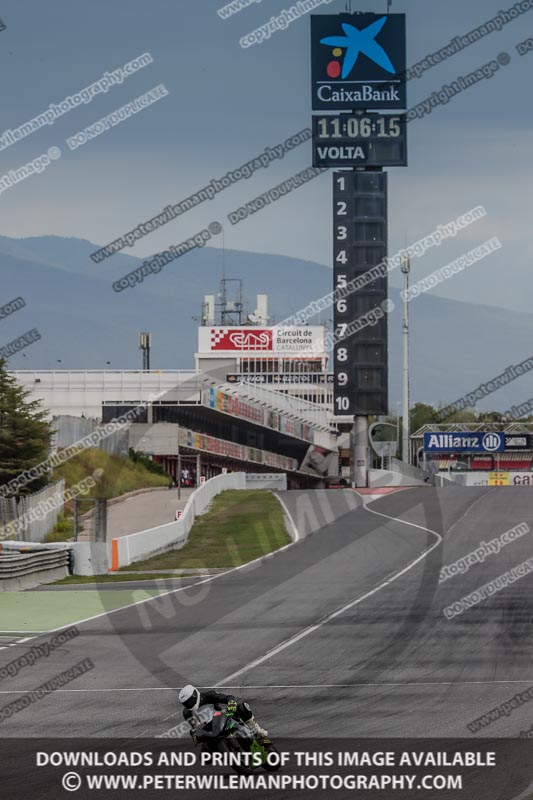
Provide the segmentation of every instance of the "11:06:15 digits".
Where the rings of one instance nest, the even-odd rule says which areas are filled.
[[[346,137],[351,138],[369,138],[375,136],[379,138],[396,138],[401,135],[400,116],[388,116],[364,117],[344,116],[336,117],[322,117],[317,120],[318,130],[319,139],[333,139]]]

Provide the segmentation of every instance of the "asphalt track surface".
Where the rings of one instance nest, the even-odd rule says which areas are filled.
[[[87,657],[92,659],[95,669],[0,723],[0,736],[158,736],[181,720],[175,689],[187,682],[227,688],[248,700],[271,736],[322,736],[332,736],[404,737],[471,736],[466,723],[533,685],[532,655],[533,575],[528,575],[455,618],[445,619],[443,608],[533,555],[533,530],[467,571],[439,585],[439,570],[524,520],[533,526],[533,492],[527,487],[461,488],[414,488],[383,497],[365,508],[350,492],[330,492],[327,504],[319,494],[291,492],[282,495],[299,528],[301,541],[256,565],[206,579],[169,584],[168,595],[79,624],[80,635],[12,678],[0,680],[0,707]],[[513,737],[533,724],[533,705],[526,703],[476,736]],[[33,646],[51,639],[49,633],[0,651],[0,668]]]
[[[165,488],[133,495],[115,503],[110,503],[108,507],[107,528],[107,541],[133,533],[168,523],[175,520],[176,511],[184,508],[194,489],[186,488],[181,488],[179,500],[177,487],[172,489]],[[79,536],[79,541],[89,541],[94,540],[94,514],[82,521],[84,529]]]

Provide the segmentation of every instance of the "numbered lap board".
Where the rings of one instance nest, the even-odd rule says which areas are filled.
[[[334,387],[334,415],[382,415],[388,413],[387,295],[388,285],[385,261],[387,254],[387,174],[383,172],[343,172],[333,172],[334,260],[334,286],[335,290],[334,321],[335,341],[333,353]]]

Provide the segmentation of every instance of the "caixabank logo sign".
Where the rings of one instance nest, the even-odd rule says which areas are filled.
[[[311,16],[312,92],[312,110],[392,109],[397,110],[406,108],[406,87],[405,83],[406,53],[405,14],[382,15],[369,13]]]

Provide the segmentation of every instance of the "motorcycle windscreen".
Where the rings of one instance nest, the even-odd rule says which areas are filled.
[[[215,708],[213,704],[207,704],[202,706],[194,713],[192,721],[196,728],[196,733],[201,733],[205,729],[210,729],[210,724],[212,720]]]
[[[230,721],[228,717],[224,713],[220,712],[215,712],[212,719],[211,724],[211,730],[214,736],[223,735],[229,725]]]

